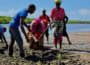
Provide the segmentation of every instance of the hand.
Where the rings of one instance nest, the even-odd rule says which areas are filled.
[[[36,39],[33,40],[36,42],[38,42],[38,40]]]
[[[52,30],[52,27],[50,25],[50,30]]]
[[[27,42],[31,42],[30,41],[27,37],[26,40]]]

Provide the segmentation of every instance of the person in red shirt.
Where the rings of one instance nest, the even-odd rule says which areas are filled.
[[[46,30],[45,35],[47,39],[47,43],[49,39],[49,33],[47,28],[50,21],[49,16],[46,14],[46,10],[44,10],[42,11],[42,15],[40,16],[40,18],[43,22],[44,23],[44,30]],[[47,29],[47,30],[46,29]]]
[[[61,50],[62,47],[62,41],[63,37],[62,39],[63,35],[63,30],[64,22],[63,21],[65,16],[65,12],[63,8],[61,8],[60,4],[61,6],[61,1],[57,0],[55,3],[56,7],[52,9],[51,14],[51,19],[54,24],[55,29],[54,32],[54,43],[56,48],[57,48],[57,44],[58,42]]]

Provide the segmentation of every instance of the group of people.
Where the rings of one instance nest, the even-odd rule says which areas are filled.
[[[31,43],[30,46],[30,48],[34,48],[39,47],[39,48],[41,47],[42,49],[43,45],[43,38],[45,33],[47,40],[48,42],[49,40],[49,35],[48,28],[55,28],[53,36],[54,36],[54,40],[53,40],[54,42],[53,43],[55,44],[55,48],[57,48],[57,44],[58,42],[60,46],[60,50],[62,48],[62,44],[63,36],[66,36],[69,43],[70,45],[71,43],[69,39],[69,37],[66,31],[66,24],[68,20],[68,18],[65,13],[64,9],[60,7],[61,3],[61,1],[59,0],[55,0],[55,3],[56,7],[52,9],[51,14],[51,16],[49,16],[46,14],[46,10],[44,10],[42,11],[42,15],[35,19],[29,24],[31,25],[27,25],[25,22],[25,20],[28,15],[29,14],[27,13],[32,14],[35,12],[36,8],[37,7],[33,4],[31,4],[28,6],[29,7],[19,12],[14,16],[12,21],[10,23],[9,30],[11,38],[10,37],[11,41],[9,46],[8,44],[9,56],[12,57],[13,55],[13,46],[16,40],[16,42],[19,48],[20,52],[20,56],[22,57],[26,56],[25,55],[23,47],[23,40],[21,36],[21,34],[19,30],[19,26],[21,29],[21,30],[23,33],[27,42],[30,43]],[[27,34],[25,31],[24,26],[27,28],[28,32]]]

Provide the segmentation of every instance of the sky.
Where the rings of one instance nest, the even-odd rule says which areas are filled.
[[[27,8],[28,5],[33,3],[34,4],[36,5],[36,10],[34,14],[28,17],[34,18],[33,17],[35,18],[41,15],[42,14],[42,10],[45,9],[47,10],[47,14],[50,15],[50,13],[53,7],[54,9],[55,5],[54,0],[0,0],[0,16],[13,16],[19,11],[25,8]],[[90,20],[90,0],[62,0],[61,8],[62,6],[65,10],[66,14],[69,18],[71,20]]]

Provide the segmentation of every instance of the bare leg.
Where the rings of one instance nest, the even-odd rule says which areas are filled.
[[[0,39],[2,43],[4,42],[2,38],[2,35],[0,33]]]
[[[70,46],[72,44],[68,35],[67,33],[66,37],[69,44]]]
[[[13,46],[15,41],[13,37],[11,35],[11,41],[9,47],[9,56],[12,57],[13,55]]]
[[[55,44],[55,48],[57,49],[57,44]]]
[[[62,49],[62,43],[58,44],[60,45],[59,48]]]
[[[47,34],[46,38],[47,36],[47,42],[49,40],[48,36],[49,37]]]
[[[48,29],[45,33],[47,40],[48,44],[49,42],[49,36]]]
[[[60,47],[58,48],[62,49],[62,41],[63,39],[61,34],[59,38],[59,43]]]
[[[62,49],[62,40],[59,40],[59,48]]]
[[[54,38],[54,43],[56,50],[57,48],[57,38]]]
[[[4,48],[8,48],[8,45],[5,37],[3,33],[2,36],[4,43],[5,41],[6,47]]]

